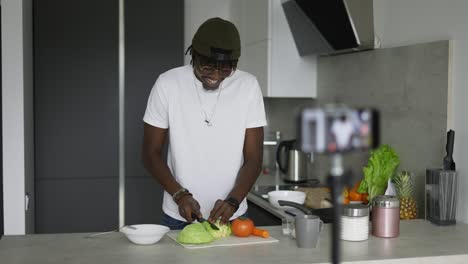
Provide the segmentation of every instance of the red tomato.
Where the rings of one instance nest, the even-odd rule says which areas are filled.
[[[251,235],[253,231],[254,227],[254,224],[252,220],[248,218],[240,217],[232,221],[231,227],[233,234],[239,237],[246,237]]]

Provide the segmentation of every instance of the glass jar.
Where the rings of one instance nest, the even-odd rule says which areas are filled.
[[[349,241],[363,241],[368,239],[369,233],[369,206],[362,204],[349,204],[343,206],[341,221],[341,239]]]
[[[379,237],[396,237],[399,235],[400,213],[400,204],[399,200],[396,196],[386,195],[379,195],[374,198],[372,202],[372,235]]]

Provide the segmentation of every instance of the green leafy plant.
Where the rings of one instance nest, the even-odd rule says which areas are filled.
[[[370,152],[371,154],[367,166],[363,167],[364,177],[358,189],[358,193],[369,193],[369,203],[376,196],[384,193],[387,186],[388,181],[394,174],[400,162],[399,158],[396,152],[389,145],[385,144],[375,150]]]

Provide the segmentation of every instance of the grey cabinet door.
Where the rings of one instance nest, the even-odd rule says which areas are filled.
[[[34,1],[34,72],[35,154],[36,222],[36,233],[96,231],[117,228],[118,222],[118,1],[110,0],[94,1],[90,0],[74,1],[52,0]]]
[[[147,223],[158,223],[162,214],[161,205],[163,192],[159,184],[145,170],[142,163],[141,152],[143,132],[143,123],[142,119],[145,111],[149,94],[158,75],[172,68],[182,66],[184,57],[184,11],[183,0],[171,1],[153,1],[145,0],[135,1],[126,1],[125,43],[126,59],[125,133],[126,149],[125,153],[126,177],[126,224]]]
[[[115,229],[118,225],[118,145],[119,141],[118,126],[119,115],[118,70],[118,1],[112,0],[90,1],[34,0],[34,77],[35,145],[36,233],[87,232]],[[126,59],[125,123],[127,191],[127,223],[156,222],[161,214],[160,206],[162,194],[160,187],[143,169],[140,154],[143,122],[142,118],[151,86],[158,74],[183,63],[183,1],[162,1],[141,0],[137,1],[125,1]]]

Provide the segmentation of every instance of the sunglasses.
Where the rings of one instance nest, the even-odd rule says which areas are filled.
[[[237,61],[223,62],[212,62],[201,59],[197,59],[195,64],[196,68],[200,74],[207,75],[211,75],[215,73],[217,71],[220,76],[224,78],[232,76],[232,75],[235,71],[237,66]]]

